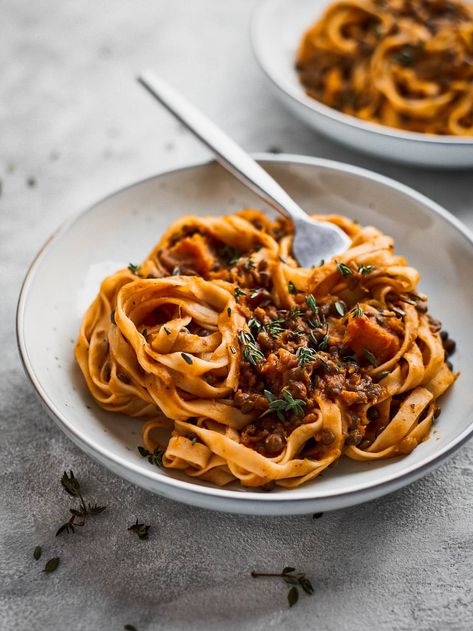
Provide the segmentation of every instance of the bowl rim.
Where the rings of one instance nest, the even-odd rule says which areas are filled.
[[[455,451],[473,435],[473,419],[463,431],[436,452],[411,465],[400,474],[393,473],[381,481],[356,485],[343,491],[332,490],[317,492],[317,486],[307,487],[303,495],[295,498],[291,496],[291,490],[275,495],[253,491],[228,489],[196,484],[191,481],[176,479],[150,467],[149,471],[111,451],[76,428],[56,406],[37,376],[29,356],[24,334],[24,318],[30,290],[42,261],[52,245],[63,236],[81,219],[103,203],[132,189],[159,178],[177,174],[197,168],[213,166],[218,164],[215,159],[194,161],[183,166],[162,171],[124,186],[103,197],[98,201],[74,214],[63,222],[49,237],[37,253],[27,271],[20,290],[16,315],[16,335],[18,348],[23,367],[39,398],[52,418],[63,432],[83,450],[103,463],[110,463],[112,470],[118,473],[118,469],[134,475],[134,479],[146,480],[148,490],[153,483],[159,487],[173,487],[177,493],[187,493],[218,498],[236,503],[258,501],[267,504],[294,503],[351,498],[395,484],[402,486],[426,473]],[[357,176],[385,186],[414,199],[449,224],[473,247],[473,234],[462,222],[441,206],[416,190],[393,179],[370,170],[338,161],[295,154],[254,153],[253,156],[258,162],[319,167]]]
[[[253,9],[250,20],[250,41],[254,56],[259,66],[265,75],[276,88],[305,109],[331,119],[336,122],[373,135],[384,136],[399,140],[412,141],[429,144],[439,144],[451,146],[473,146],[473,137],[422,133],[405,130],[398,130],[389,126],[363,120],[339,111],[322,103],[310,97],[303,92],[299,93],[284,81],[266,65],[262,52],[262,45],[260,36],[264,14],[273,0],[261,0]],[[288,10],[293,10],[294,3],[287,3]]]

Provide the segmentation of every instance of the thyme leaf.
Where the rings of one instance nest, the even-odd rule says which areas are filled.
[[[353,273],[350,267],[344,263],[341,263],[337,264],[336,268],[340,275],[344,277],[351,275],[353,275]]]
[[[313,586],[310,580],[302,572],[294,573],[296,572],[295,568],[287,566],[283,569],[281,573],[265,573],[252,571],[250,575],[254,578],[262,577],[281,578],[289,588],[287,596],[289,607],[295,606],[299,599],[299,587],[308,595],[312,595],[314,592]]]
[[[134,263],[129,263],[128,268],[128,270],[132,273],[136,275],[138,275],[139,269],[140,269],[140,265],[132,264]]]
[[[136,523],[127,528],[129,529],[128,530],[133,532],[137,535],[140,540],[144,540],[148,539],[148,535],[150,527],[150,525],[146,525],[143,523],[139,523],[138,519],[136,519]]]

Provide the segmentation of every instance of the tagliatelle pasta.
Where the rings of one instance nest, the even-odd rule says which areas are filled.
[[[426,133],[465,136],[473,136],[473,5],[456,0],[343,0],[330,5],[322,16],[304,35],[297,56],[296,66],[302,83],[308,95],[329,106],[362,119],[397,128]]]
[[[93,397],[106,410],[144,419],[143,440],[145,449],[166,468],[184,471],[187,475],[222,486],[236,480],[249,487],[294,487],[314,478],[343,455],[356,460],[376,460],[409,453],[428,436],[437,408],[437,400],[457,377],[446,362],[446,348],[451,351],[453,343],[428,313],[426,298],[415,293],[420,274],[393,251],[393,240],[373,227],[363,227],[342,216],[318,216],[341,227],[351,237],[351,246],[344,254],[313,269],[300,268],[292,255],[292,225],[287,221],[272,221],[256,210],[219,217],[186,217],[172,225],[141,265],[131,265],[106,278],[83,321],[74,353]]]

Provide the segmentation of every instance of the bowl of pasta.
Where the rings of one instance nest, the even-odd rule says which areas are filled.
[[[354,149],[390,160],[428,167],[449,168],[472,168],[473,162],[473,4],[464,0],[353,0],[335,2],[331,0],[299,0],[289,3],[284,0],[267,0],[258,4],[253,16],[251,34],[255,56],[275,93],[295,115],[321,133]]]
[[[473,238],[458,220],[430,200],[393,180],[349,165],[309,157],[261,155],[260,162],[303,207],[342,228],[352,243],[345,253],[310,269],[300,267],[292,254],[293,229],[289,221],[278,219],[249,191],[214,162],[194,165],[140,181],[102,200],[61,227],[41,250],[28,272],[19,299],[17,325],[19,348],[25,369],[45,407],[62,430],[87,453],[124,478],[164,496],[206,508],[248,514],[292,514],[334,509],[366,501],[397,489],[426,474],[462,444],[473,432],[473,374],[467,363],[473,352],[470,317],[473,307],[473,288],[469,279],[473,261]],[[421,242],[436,243],[436,248],[421,248]]]

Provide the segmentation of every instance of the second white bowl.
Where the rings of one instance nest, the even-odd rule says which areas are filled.
[[[433,135],[405,131],[367,122],[345,114],[327,106],[306,95],[294,67],[296,52],[303,34],[333,0],[266,0],[258,4],[252,19],[251,36],[254,51],[257,59],[279,98],[296,116],[321,133],[354,149],[386,159],[425,167],[450,168],[464,168],[473,167],[473,138]]]

